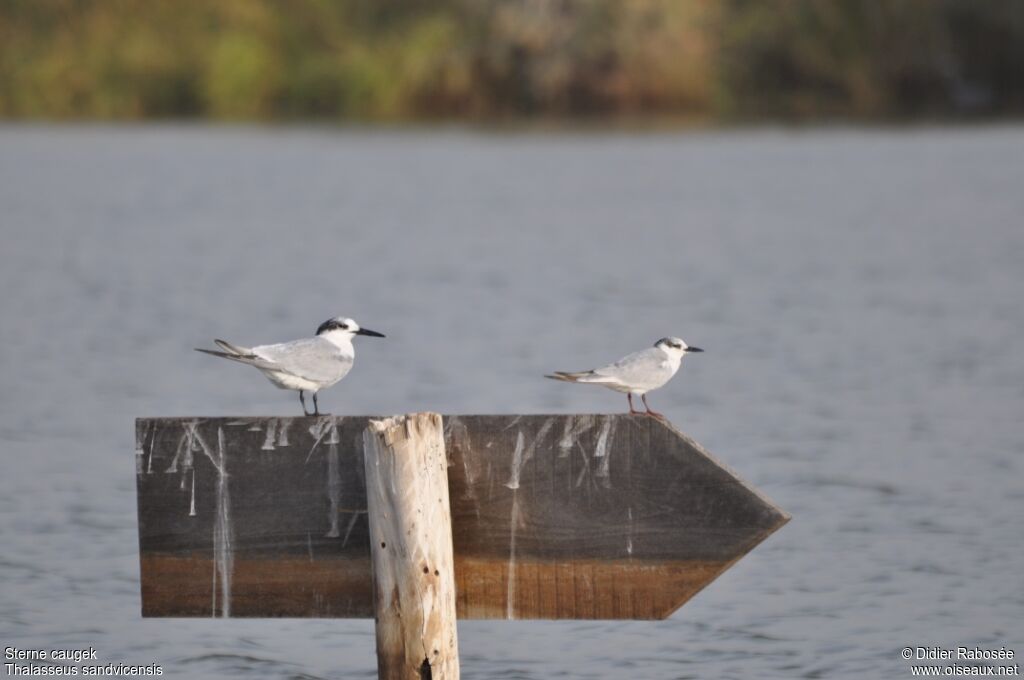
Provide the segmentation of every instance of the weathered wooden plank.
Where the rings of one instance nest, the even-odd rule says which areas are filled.
[[[458,615],[462,618],[664,618],[789,518],[685,436],[652,417],[617,415],[444,416],[455,557]],[[137,420],[137,467],[143,611],[146,616],[265,616],[368,617],[373,615],[362,440],[368,417],[321,416],[290,418],[166,418]]]

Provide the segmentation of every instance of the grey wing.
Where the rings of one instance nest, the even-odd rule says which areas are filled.
[[[656,381],[671,370],[665,363],[665,354],[658,349],[652,347],[626,356],[612,364],[601,368],[596,369],[592,372],[598,376],[608,376],[629,385],[641,385]]]
[[[338,380],[350,370],[353,363],[353,357],[340,352],[335,345],[321,338],[310,338],[284,343],[254,347],[253,353],[269,362],[274,370],[278,370],[316,382],[329,382]]]

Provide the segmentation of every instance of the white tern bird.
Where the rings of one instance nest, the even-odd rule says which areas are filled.
[[[349,374],[354,361],[354,350],[352,339],[357,335],[386,337],[381,333],[360,327],[352,318],[334,317],[320,325],[314,337],[273,344],[245,347],[217,339],[213,342],[224,351],[218,351],[196,348],[200,352],[250,365],[258,369],[278,388],[298,391],[304,415],[320,415],[317,402],[317,392],[333,385]],[[312,414],[307,412],[304,397],[304,391],[312,391],[314,410]]]
[[[647,414],[664,419],[663,415],[651,410],[646,399],[646,393],[663,386],[675,375],[680,366],[683,356],[687,353],[705,351],[698,347],[689,346],[678,337],[666,337],[657,341],[653,347],[627,355],[614,363],[604,367],[582,372],[558,372],[544,377],[568,382],[594,384],[627,394],[630,414],[641,414],[633,408],[632,398],[634,394],[641,396]]]

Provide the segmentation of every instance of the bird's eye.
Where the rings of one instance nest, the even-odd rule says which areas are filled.
[[[348,325],[345,323],[340,323],[339,326],[340,329],[346,330],[348,329]]]

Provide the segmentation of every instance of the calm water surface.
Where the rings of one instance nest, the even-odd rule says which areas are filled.
[[[353,374],[321,398],[322,406],[339,413],[605,411],[625,408],[621,395],[544,381],[544,371],[589,367],[675,333],[708,351],[687,361],[680,378],[652,396],[651,403],[792,514],[795,519],[665,622],[463,622],[458,629],[466,678],[686,678],[909,677],[903,645],[1005,645],[1024,655],[1024,228],[1024,128],[712,133],[684,135],[540,135],[268,129],[0,127],[0,358],[0,442],[5,480],[0,500],[0,643],[24,647],[95,646],[102,661],[164,665],[166,677],[369,678],[375,674],[372,621],[140,620],[135,511],[133,418],[138,415],[297,414],[295,394],[275,390],[253,370],[217,363],[192,351],[216,336],[244,342],[283,340],[312,332],[325,317],[344,313],[388,334],[388,340],[362,342]]]

